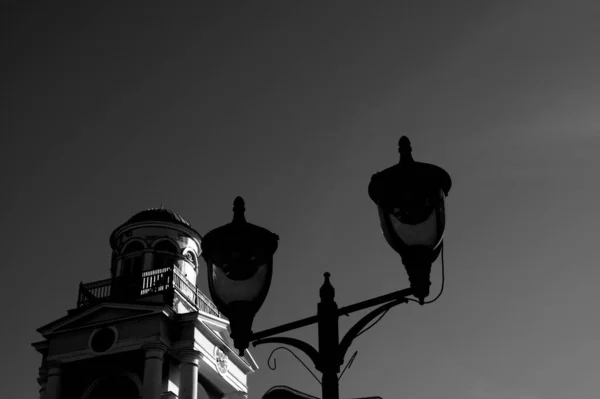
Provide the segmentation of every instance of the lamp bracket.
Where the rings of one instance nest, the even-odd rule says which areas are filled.
[[[307,343],[298,339],[293,338],[289,337],[273,337],[271,338],[267,338],[256,340],[252,342],[253,347],[256,347],[258,345],[270,343],[279,343],[297,348],[303,352],[312,360],[314,365],[317,370],[321,371],[321,364],[320,357],[318,351],[314,347]]]
[[[361,318],[357,323],[346,332],[339,345],[339,356],[340,364],[344,364],[344,358],[346,353],[353,341],[367,325],[370,322],[379,315],[400,304],[408,302],[408,299],[404,297],[400,297],[380,306]]]

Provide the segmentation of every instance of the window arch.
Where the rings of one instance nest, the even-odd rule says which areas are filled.
[[[99,378],[89,385],[81,397],[81,399],[103,399],[107,398],[116,399],[136,399],[140,398],[142,385],[139,377],[130,373],[121,373],[123,374]]]
[[[187,251],[184,255],[184,256],[194,267],[195,269],[197,266],[197,259],[195,254],[191,251]]]
[[[133,240],[126,243],[122,251],[123,265],[121,275],[124,276],[131,276],[140,275],[143,269],[144,257],[143,251],[145,248],[144,244],[138,240]]]
[[[154,255],[153,269],[157,269],[170,268],[174,266],[179,267],[180,251],[178,247],[175,243],[168,239],[162,239],[158,241],[153,245]]]
[[[137,240],[132,240],[127,243],[123,248],[122,253],[123,255],[132,253],[142,251],[146,248],[145,247],[143,243]]]

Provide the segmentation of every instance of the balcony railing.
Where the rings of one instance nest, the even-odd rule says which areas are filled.
[[[190,283],[188,279],[183,275],[179,269],[175,268],[173,270],[173,281],[175,288],[194,304],[202,311],[219,317],[223,317],[217,309],[215,304],[198,289]]]
[[[80,307],[97,300],[112,298],[119,299],[133,299],[151,295],[173,289],[176,290],[197,308],[201,311],[219,317],[224,318],[211,300],[192,284],[187,279],[178,268],[174,267],[147,271],[137,276],[124,276],[111,279],[102,280],[90,283],[80,284],[77,306]]]

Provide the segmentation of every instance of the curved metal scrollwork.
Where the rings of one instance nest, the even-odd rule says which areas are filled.
[[[305,342],[298,339],[287,337],[275,337],[271,338],[268,338],[257,340],[252,343],[253,347],[263,344],[270,343],[278,343],[294,347],[304,352],[313,362],[316,369],[320,371],[321,370],[320,365],[321,364],[319,352],[313,347],[309,344]]]
[[[276,365],[276,359],[277,358],[273,357],[276,351],[282,349],[286,350],[296,358],[307,370],[319,383],[320,384],[322,384],[320,380],[318,378],[309,368],[293,351],[288,348],[284,346],[280,346],[274,349],[273,349],[267,361],[267,365],[271,370],[275,370],[277,366]],[[271,358],[273,361],[273,365],[271,365]]]
[[[354,353],[342,371],[339,377],[338,376],[338,381],[340,381],[344,374],[346,370],[350,368],[354,360],[357,355],[358,351],[355,351]]]
[[[371,321],[376,317],[381,314],[388,311],[393,307],[399,304],[408,302],[408,298],[403,297],[391,301],[377,308],[370,312],[362,318],[351,328],[350,328],[342,339],[339,346],[339,351],[340,361],[343,362],[346,353],[354,339],[356,338],[367,325]]]

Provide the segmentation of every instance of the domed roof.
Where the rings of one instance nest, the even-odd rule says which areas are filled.
[[[183,224],[188,227],[192,226],[180,215],[168,209],[162,207],[160,208],[151,208],[140,212],[131,217],[126,223],[127,224],[137,223],[142,222],[153,222],[155,221],[172,222]]]
[[[112,248],[114,249],[115,241],[117,237],[117,233],[127,226],[139,223],[165,222],[183,226],[192,232],[201,239],[202,237],[182,216],[172,211],[161,206],[161,208],[152,208],[144,210],[135,214],[124,223],[115,229],[112,233],[109,240]]]

